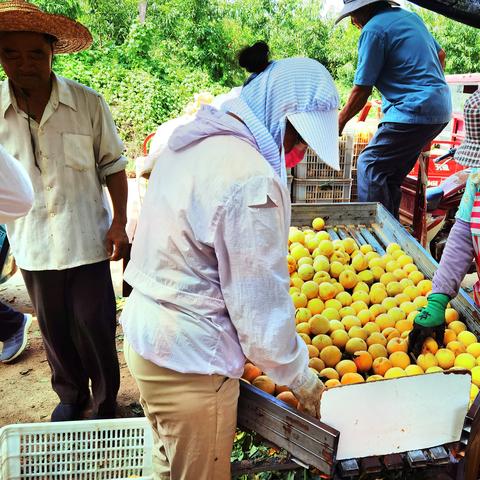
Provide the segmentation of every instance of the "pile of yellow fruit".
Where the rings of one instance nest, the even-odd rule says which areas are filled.
[[[459,318],[457,311],[452,308],[446,309],[446,327],[443,349],[432,337],[426,340],[422,354],[418,356],[416,364],[412,364],[408,351],[408,336],[418,311],[427,304],[427,297],[432,288],[432,282],[424,277],[411,258],[395,243],[388,244],[385,255],[378,254],[371,245],[366,244],[359,246],[353,238],[332,241],[322,218],[316,218],[309,229],[290,228],[288,266],[290,277],[290,293],[295,310],[296,331],[307,345],[310,358],[309,364],[324,380],[327,388],[350,384],[456,369],[469,369],[472,375],[471,402],[477,396],[480,384],[480,343]],[[281,393],[271,380],[251,364],[247,364],[243,378],[274,395]]]

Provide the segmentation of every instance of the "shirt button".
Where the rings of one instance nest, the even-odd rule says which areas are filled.
[[[53,212],[51,212],[50,215],[50,217],[53,217],[51,218],[55,217],[56,214]]]

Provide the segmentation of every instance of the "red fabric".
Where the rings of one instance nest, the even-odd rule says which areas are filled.
[[[288,153],[287,152],[285,156],[286,162],[286,168],[288,169],[292,168],[302,161],[305,155],[306,149],[302,149],[295,147]]]

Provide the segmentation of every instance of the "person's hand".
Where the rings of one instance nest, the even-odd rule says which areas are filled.
[[[318,377],[315,373],[310,370],[308,379],[301,387],[292,390],[299,403],[299,409],[304,412],[319,419],[320,417],[320,404],[322,395],[325,389],[323,382]]]
[[[108,232],[107,231],[106,242],[107,252],[109,256],[111,261],[119,260],[127,256],[129,242],[128,237],[125,230],[125,226],[114,221],[111,226]]]
[[[409,335],[409,352],[416,357],[421,353],[425,340],[429,337],[435,338],[438,344],[443,344],[445,329],[445,311],[450,300],[448,296],[444,294],[437,293],[429,295],[428,299],[428,303],[426,307],[421,309],[415,319],[413,328]]]

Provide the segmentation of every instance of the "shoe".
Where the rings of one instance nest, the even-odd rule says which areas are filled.
[[[0,361],[4,363],[8,363],[12,361],[18,357],[25,349],[27,345],[28,337],[28,330],[32,322],[32,315],[28,314],[25,314],[21,327],[8,339],[3,343],[3,348],[2,352],[0,356]]]
[[[102,407],[96,412],[92,413],[89,419],[92,420],[108,419],[112,419],[116,418],[116,404],[112,407],[108,408]]]
[[[59,403],[52,412],[51,417],[51,422],[58,422],[69,421],[80,420],[83,408],[83,407],[77,404],[69,404]]]

